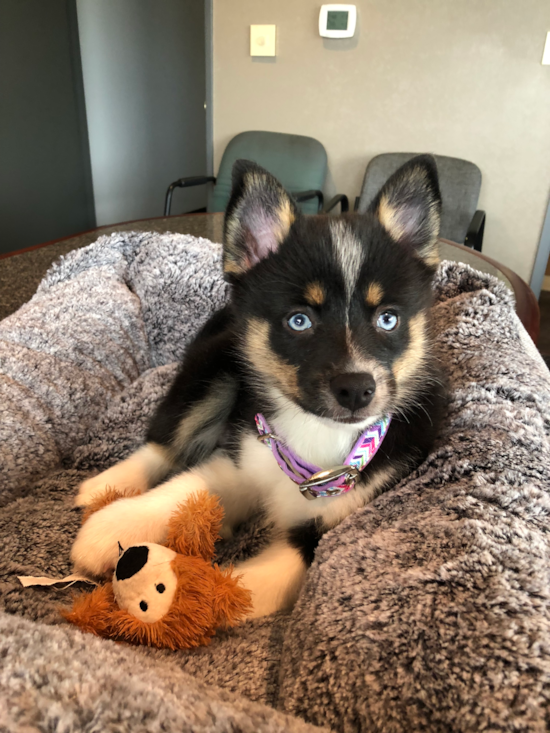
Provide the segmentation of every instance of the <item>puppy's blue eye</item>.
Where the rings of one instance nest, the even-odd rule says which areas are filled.
[[[398,323],[398,319],[397,315],[391,312],[382,312],[378,317],[376,325],[383,330],[388,331],[392,331],[397,327]]]
[[[287,322],[289,326],[292,330],[299,331],[303,331],[308,329],[312,327],[312,323],[309,317],[305,314],[301,313],[297,313],[290,317]]]

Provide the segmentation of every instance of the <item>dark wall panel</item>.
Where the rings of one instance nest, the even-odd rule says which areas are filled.
[[[205,0],[78,0],[77,4],[97,221],[101,225],[162,215],[166,189],[171,182],[181,177],[206,175]],[[206,186],[175,191],[172,212],[176,214],[206,206]]]
[[[75,0],[0,0],[0,254],[95,227],[94,205],[80,57]]]

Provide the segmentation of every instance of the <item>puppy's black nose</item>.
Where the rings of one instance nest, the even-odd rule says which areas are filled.
[[[330,387],[332,392],[339,404],[353,412],[367,406],[371,401],[376,388],[376,384],[372,375],[367,373],[349,373],[340,375],[330,380]]]
[[[117,580],[121,581],[130,578],[142,569],[147,562],[149,552],[149,548],[145,546],[135,546],[127,549],[122,555],[118,561],[115,572]]]

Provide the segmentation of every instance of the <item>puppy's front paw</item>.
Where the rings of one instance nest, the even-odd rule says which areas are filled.
[[[163,543],[166,539],[168,528],[168,519],[164,513],[155,513],[150,497],[146,495],[119,499],[94,513],[85,521],[78,534],[71,552],[71,559],[77,572],[100,577],[113,570],[119,557],[119,544],[124,549],[136,544],[147,542]]]
[[[104,476],[106,472],[103,473],[89,479],[80,484],[79,490],[74,502],[76,507],[83,507],[88,506],[97,500],[108,490],[109,486],[105,481]]]
[[[81,528],[71,550],[71,560],[77,573],[94,576],[105,576],[114,570],[119,554],[118,545],[120,534],[120,527],[117,527],[109,511],[112,507],[110,506],[92,515]]]
[[[80,486],[75,502],[75,506],[89,506],[97,501],[110,490],[121,496],[129,496],[144,493],[148,489],[147,478],[139,461],[132,457],[83,482]]]

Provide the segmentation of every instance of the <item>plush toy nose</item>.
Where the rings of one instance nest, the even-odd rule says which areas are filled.
[[[118,561],[115,572],[116,578],[119,581],[127,579],[133,576],[143,568],[147,562],[148,558],[149,550],[148,546],[135,546],[127,549],[122,555]]]
[[[372,375],[367,373],[346,373],[333,378],[330,382],[330,388],[332,392],[339,404],[353,412],[367,406],[371,401],[376,388],[376,384]]]

